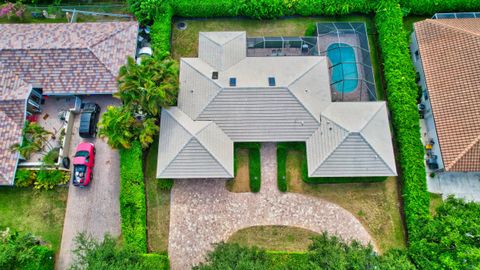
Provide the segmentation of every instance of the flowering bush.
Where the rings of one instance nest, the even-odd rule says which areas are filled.
[[[26,6],[20,2],[14,3],[16,4],[7,1],[6,3],[1,6],[0,11],[0,18],[2,17],[6,17],[9,19],[13,17],[20,18],[18,19],[23,19],[26,10]]]

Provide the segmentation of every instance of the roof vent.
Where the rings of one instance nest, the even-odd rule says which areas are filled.
[[[213,71],[212,74],[212,78],[213,80],[217,80],[218,78],[218,72],[217,71]]]
[[[275,78],[276,77],[269,77],[268,80],[269,86],[275,86],[276,85]]]
[[[231,77],[229,80],[229,85],[232,86],[236,86],[236,78],[235,77]]]

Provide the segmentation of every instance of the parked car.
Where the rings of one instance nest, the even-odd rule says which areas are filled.
[[[86,142],[82,142],[77,146],[76,153],[73,160],[73,172],[72,179],[73,185],[81,187],[85,187],[92,181],[93,177],[93,171],[95,155],[95,148],[94,144]]]
[[[85,138],[92,138],[96,136],[97,128],[97,124],[99,119],[100,111],[100,107],[98,104],[92,103],[84,103],[83,106],[82,112],[80,118],[80,122],[79,133],[80,137]]]

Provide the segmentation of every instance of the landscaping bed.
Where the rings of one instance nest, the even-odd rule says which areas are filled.
[[[386,180],[381,182],[347,183],[325,184],[315,184],[307,183],[302,180],[301,164],[304,162],[305,156],[303,152],[298,150],[288,150],[286,157],[286,181],[287,191],[300,193],[326,200],[337,204],[344,208],[357,217],[372,235],[381,251],[386,251],[392,248],[397,248],[404,249],[406,244],[400,212],[400,204],[398,196],[397,177],[390,177]]]
[[[226,188],[231,192],[250,192],[249,175],[249,150],[240,148],[235,150],[234,164],[235,168],[234,170],[235,172],[235,178],[231,180],[227,181]]]
[[[68,189],[65,187],[57,187],[52,190],[44,190],[40,191],[32,188],[0,187],[0,230],[8,227],[20,231],[33,233],[49,244],[55,252],[59,251],[65,214]]]

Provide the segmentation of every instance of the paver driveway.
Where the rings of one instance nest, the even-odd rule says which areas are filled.
[[[200,263],[208,251],[212,249],[211,243],[215,243],[226,240],[236,231],[243,228],[259,225],[281,225],[301,227],[320,233],[326,231],[331,234],[337,235],[345,239],[356,239],[365,244],[373,241],[370,235],[362,225],[352,214],[335,204],[299,194],[278,192],[276,180],[276,148],[274,143],[267,143],[262,145],[261,152],[262,174],[262,187],[260,193],[232,193],[227,191],[225,187],[225,180],[202,180],[198,179],[176,180],[172,192],[170,216],[169,249],[168,249],[172,270],[190,269],[191,266]]]
[[[85,232],[99,239],[103,238],[104,234],[108,233],[113,236],[120,236],[119,193],[119,156],[118,151],[111,149],[103,139],[83,139],[78,136],[79,118],[78,114],[75,118],[71,147],[70,160],[74,160],[72,157],[79,142],[84,141],[94,142],[96,149],[96,154],[93,180],[87,188],[78,188],[70,184],[60,252],[59,259],[56,266],[59,270],[67,269],[73,260],[71,250],[74,246],[74,238],[80,232]],[[118,101],[110,96],[96,96],[94,97],[84,98],[82,102],[95,102],[101,106],[101,113],[105,112],[107,105],[118,104]]]

